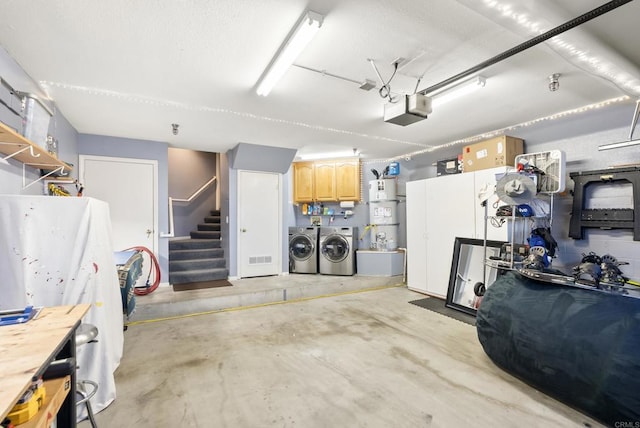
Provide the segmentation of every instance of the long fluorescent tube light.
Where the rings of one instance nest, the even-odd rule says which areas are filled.
[[[640,144],[640,139],[633,139],[634,133],[638,120],[640,116],[640,99],[636,101],[636,105],[631,124],[628,140],[626,141],[601,145],[598,148],[599,151],[619,148],[637,145]]]
[[[636,140],[632,140],[615,143],[612,143],[598,146],[598,150],[601,151],[605,150],[621,148],[626,147],[637,145],[640,145],[640,139],[634,139]]]
[[[317,13],[310,11],[306,11],[303,15],[287,38],[281,46],[276,55],[272,60],[260,79],[256,91],[257,95],[267,96],[295,60],[315,35],[321,26],[323,21],[323,16]]]
[[[360,153],[358,150],[352,150],[346,151],[327,152],[323,153],[302,154],[297,157],[301,160],[315,160],[344,158],[359,157]]]
[[[453,100],[457,99],[470,94],[480,89],[486,85],[486,78],[482,76],[477,76],[458,84],[427,95],[432,98],[432,107],[435,108]]]

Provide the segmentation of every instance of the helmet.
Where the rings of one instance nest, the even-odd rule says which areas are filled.
[[[517,206],[517,215],[524,217],[530,217],[534,216],[534,212],[532,208],[529,205],[525,204],[521,204]]]
[[[516,206],[515,215],[521,217],[531,217],[535,215],[533,210],[530,205],[524,204],[520,204]],[[497,208],[496,212],[496,216],[512,216],[512,206],[508,205],[504,205]]]

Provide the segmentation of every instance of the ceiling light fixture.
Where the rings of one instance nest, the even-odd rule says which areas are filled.
[[[628,140],[626,141],[615,143],[611,143],[599,146],[598,149],[599,151],[619,148],[633,146],[640,144],[640,139],[633,139],[634,132],[640,115],[640,100],[636,100],[636,105],[633,116],[629,134]]]
[[[323,16],[317,13],[308,10],[299,20],[294,28],[289,34],[270,63],[258,82],[256,93],[262,96],[267,96],[302,51],[315,35],[321,26],[323,21]]]
[[[470,94],[482,88],[486,85],[486,78],[482,76],[477,76],[452,86],[450,86],[436,92],[428,94],[427,95],[432,98],[432,107],[435,108],[453,100],[457,99]]]
[[[297,156],[301,160],[312,160],[345,158],[360,157],[360,152],[357,148],[353,148],[355,149],[349,150],[338,151],[332,152],[319,153],[301,154]]]

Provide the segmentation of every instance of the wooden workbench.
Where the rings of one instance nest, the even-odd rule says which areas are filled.
[[[4,419],[17,401],[28,388],[33,377],[41,374],[52,360],[62,358],[75,357],[75,331],[83,317],[90,308],[91,304],[81,304],[70,306],[60,306],[43,308],[36,319],[31,319],[28,323],[0,327],[0,420]],[[58,426],[75,426],[76,422],[75,395],[75,372],[71,376],[70,392],[67,396],[58,415]]]

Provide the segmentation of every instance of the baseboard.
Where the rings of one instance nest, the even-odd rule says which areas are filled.
[[[240,280],[241,278],[238,276],[229,276],[228,279],[230,281],[236,280]],[[291,274],[288,272],[282,272],[277,275],[279,276],[286,276]]]

